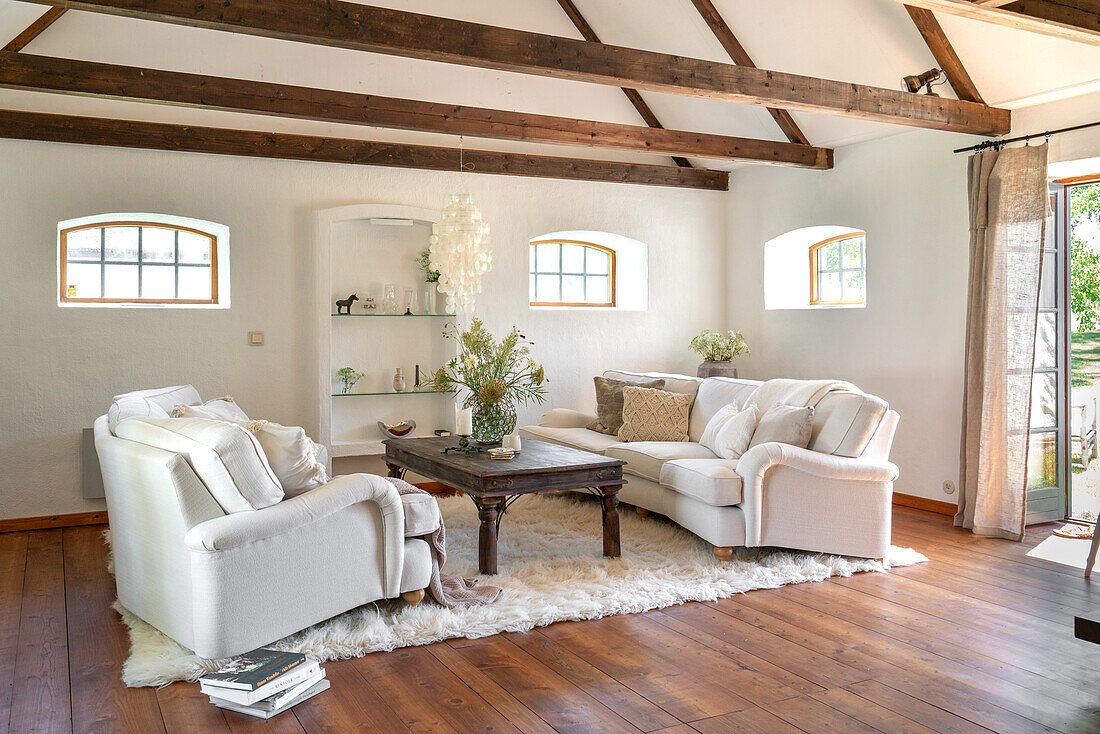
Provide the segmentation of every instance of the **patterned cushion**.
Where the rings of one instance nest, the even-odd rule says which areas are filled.
[[[624,441],[670,441],[675,442],[688,441],[688,430],[691,406],[694,401],[694,395],[668,392],[663,390],[628,385],[624,387],[623,423],[617,436]]]
[[[662,388],[666,385],[664,379],[653,379],[642,376],[624,376],[623,380],[600,377],[594,377],[597,406],[597,419],[586,426],[589,430],[611,435],[617,435],[623,422],[623,413],[624,403],[623,388],[628,385],[634,385],[650,388]]]

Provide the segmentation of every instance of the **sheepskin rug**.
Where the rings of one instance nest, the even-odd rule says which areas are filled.
[[[707,543],[661,517],[642,520],[627,506],[621,513],[622,558],[603,558],[599,503],[587,497],[535,495],[521,498],[507,511],[500,528],[498,575],[483,580],[504,587],[501,599],[492,606],[446,609],[427,601],[413,609],[398,599],[371,603],[337,616],[274,643],[271,647],[304,653],[322,662],[458,637],[478,638],[506,631],[521,632],[563,620],[580,620],[647,611],[690,601],[714,600],[753,590],[909,565],[928,560],[912,549],[893,547],[885,562],[767,548],[737,550],[729,563],[718,563]],[[115,607],[130,630],[131,652],[123,668],[123,681],[130,686],[162,685],[181,680],[193,681],[225,661],[201,659],[115,603]],[[478,513],[466,496],[439,498],[447,530],[448,552],[445,574],[477,575]]]

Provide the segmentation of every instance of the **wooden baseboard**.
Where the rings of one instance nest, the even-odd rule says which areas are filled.
[[[897,493],[893,493],[893,504],[900,506],[913,508],[953,517],[957,511],[957,506],[951,503],[915,496]]]
[[[91,525],[106,524],[109,518],[106,511],[19,518],[0,520],[0,533],[14,532]]]

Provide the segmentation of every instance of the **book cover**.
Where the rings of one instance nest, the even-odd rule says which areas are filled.
[[[287,702],[296,698],[318,682],[326,677],[325,671],[320,670],[297,684],[247,706],[262,711],[273,711],[282,708]],[[241,706],[245,705],[239,701],[211,695],[210,702],[214,704],[224,703]]]
[[[251,705],[284,691],[317,674],[320,670],[319,664],[314,661],[307,661],[305,665],[300,665],[266,684],[254,690],[241,690],[209,685],[205,683],[200,683],[200,690],[209,695],[239,705]]]
[[[282,652],[261,648],[240,656],[218,670],[200,678],[200,682],[213,686],[252,691],[268,683],[304,662],[306,658],[303,654]]]
[[[326,679],[322,679],[296,698],[286,703],[282,708],[271,711],[260,710],[253,707],[244,706],[228,703],[217,703],[217,707],[264,719],[269,719],[326,690],[330,687],[330,682]]]

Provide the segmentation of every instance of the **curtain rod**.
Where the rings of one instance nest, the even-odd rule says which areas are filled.
[[[1021,136],[1013,138],[989,140],[973,146],[953,150],[955,154],[973,151],[982,151],[995,148],[999,149],[1005,145],[1011,143],[1023,141],[1028,141],[1035,138],[1048,138],[1053,135],[1063,133],[1094,127],[1100,126],[1100,121],[1097,121],[1045,132]]]

